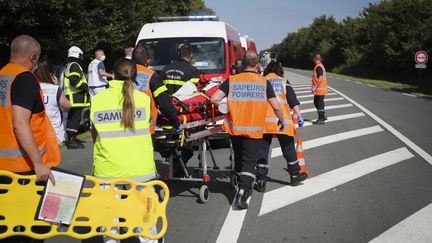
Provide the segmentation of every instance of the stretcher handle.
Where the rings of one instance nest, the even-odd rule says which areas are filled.
[[[183,102],[181,100],[174,96],[172,96],[174,100],[175,99],[177,101],[183,112],[188,113],[190,113],[189,107]]]

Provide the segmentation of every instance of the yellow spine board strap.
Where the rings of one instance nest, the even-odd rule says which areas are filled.
[[[180,147],[183,147],[185,138],[185,131],[187,120],[187,119],[186,115],[182,115],[183,117],[183,128],[181,134]]]
[[[159,239],[167,232],[167,225],[166,208],[169,196],[169,190],[165,183],[156,180],[144,183],[139,183],[126,179],[104,180],[86,175],[86,185],[81,193],[71,225],[60,225],[34,219],[44,186],[36,185],[36,176],[19,175],[6,171],[0,170],[0,175],[11,179],[11,184],[0,184],[0,239],[12,236],[25,236],[37,239],[44,239],[56,236],[67,236],[79,239],[85,239],[96,236],[107,236],[117,239],[123,239],[134,236],[141,236],[151,239]],[[164,198],[161,202],[153,187],[160,188],[165,192]],[[157,224],[160,229],[157,235],[150,234],[148,230]],[[111,229],[122,229],[120,234],[111,233]],[[38,233],[40,229],[34,229],[39,226],[45,227],[44,233]],[[17,227],[18,225],[21,232],[15,232]]]

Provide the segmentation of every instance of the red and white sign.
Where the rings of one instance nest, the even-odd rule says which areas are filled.
[[[428,54],[424,51],[418,51],[415,55],[415,62],[418,64],[423,65],[421,64],[426,64],[428,61]]]

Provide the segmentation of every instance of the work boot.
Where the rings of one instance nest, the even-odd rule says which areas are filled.
[[[246,209],[248,208],[248,204],[247,201],[251,193],[246,191],[243,189],[239,189],[239,191],[237,193],[235,201],[235,206],[240,210]]]
[[[308,176],[307,174],[303,172],[298,172],[300,173],[291,174],[290,177],[290,184],[291,186],[295,186],[299,184],[300,182],[305,180]]]
[[[84,144],[80,143],[76,138],[76,134],[74,133],[69,133],[68,136],[68,138],[66,142],[67,149],[84,149]]]
[[[259,192],[265,192],[266,188],[266,184],[267,180],[265,179],[257,179],[255,183],[255,190],[257,190]]]
[[[312,124],[317,125],[324,125],[325,124],[325,120],[323,119],[319,119],[317,120],[312,122]]]
[[[327,121],[327,116],[324,112],[323,119],[324,117],[324,121]]]

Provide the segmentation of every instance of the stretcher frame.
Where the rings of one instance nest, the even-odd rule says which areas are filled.
[[[195,121],[186,122],[184,125],[185,133],[184,138],[175,133],[175,131],[160,131],[156,130],[154,137],[155,143],[165,142],[166,145],[173,147],[172,152],[167,159],[169,163],[169,173],[162,178],[166,181],[176,181],[197,182],[201,182],[199,197],[200,202],[205,203],[209,200],[209,194],[208,184],[211,179],[208,173],[210,171],[225,173],[230,173],[230,178],[232,185],[235,178],[234,169],[233,150],[230,142],[229,144],[229,166],[222,168],[218,166],[210,145],[210,138],[213,136],[224,132],[221,125],[217,125],[216,122],[225,119],[226,115],[222,115]],[[181,156],[180,151],[182,143],[189,145],[198,145],[199,149],[199,165],[195,169],[198,175],[194,177],[188,170]],[[178,158],[181,166],[186,177],[174,177],[174,156]],[[207,152],[209,152],[213,167],[209,167],[208,155]],[[158,146],[155,146],[156,151],[158,152]],[[168,137],[173,137],[173,139],[169,139]]]

